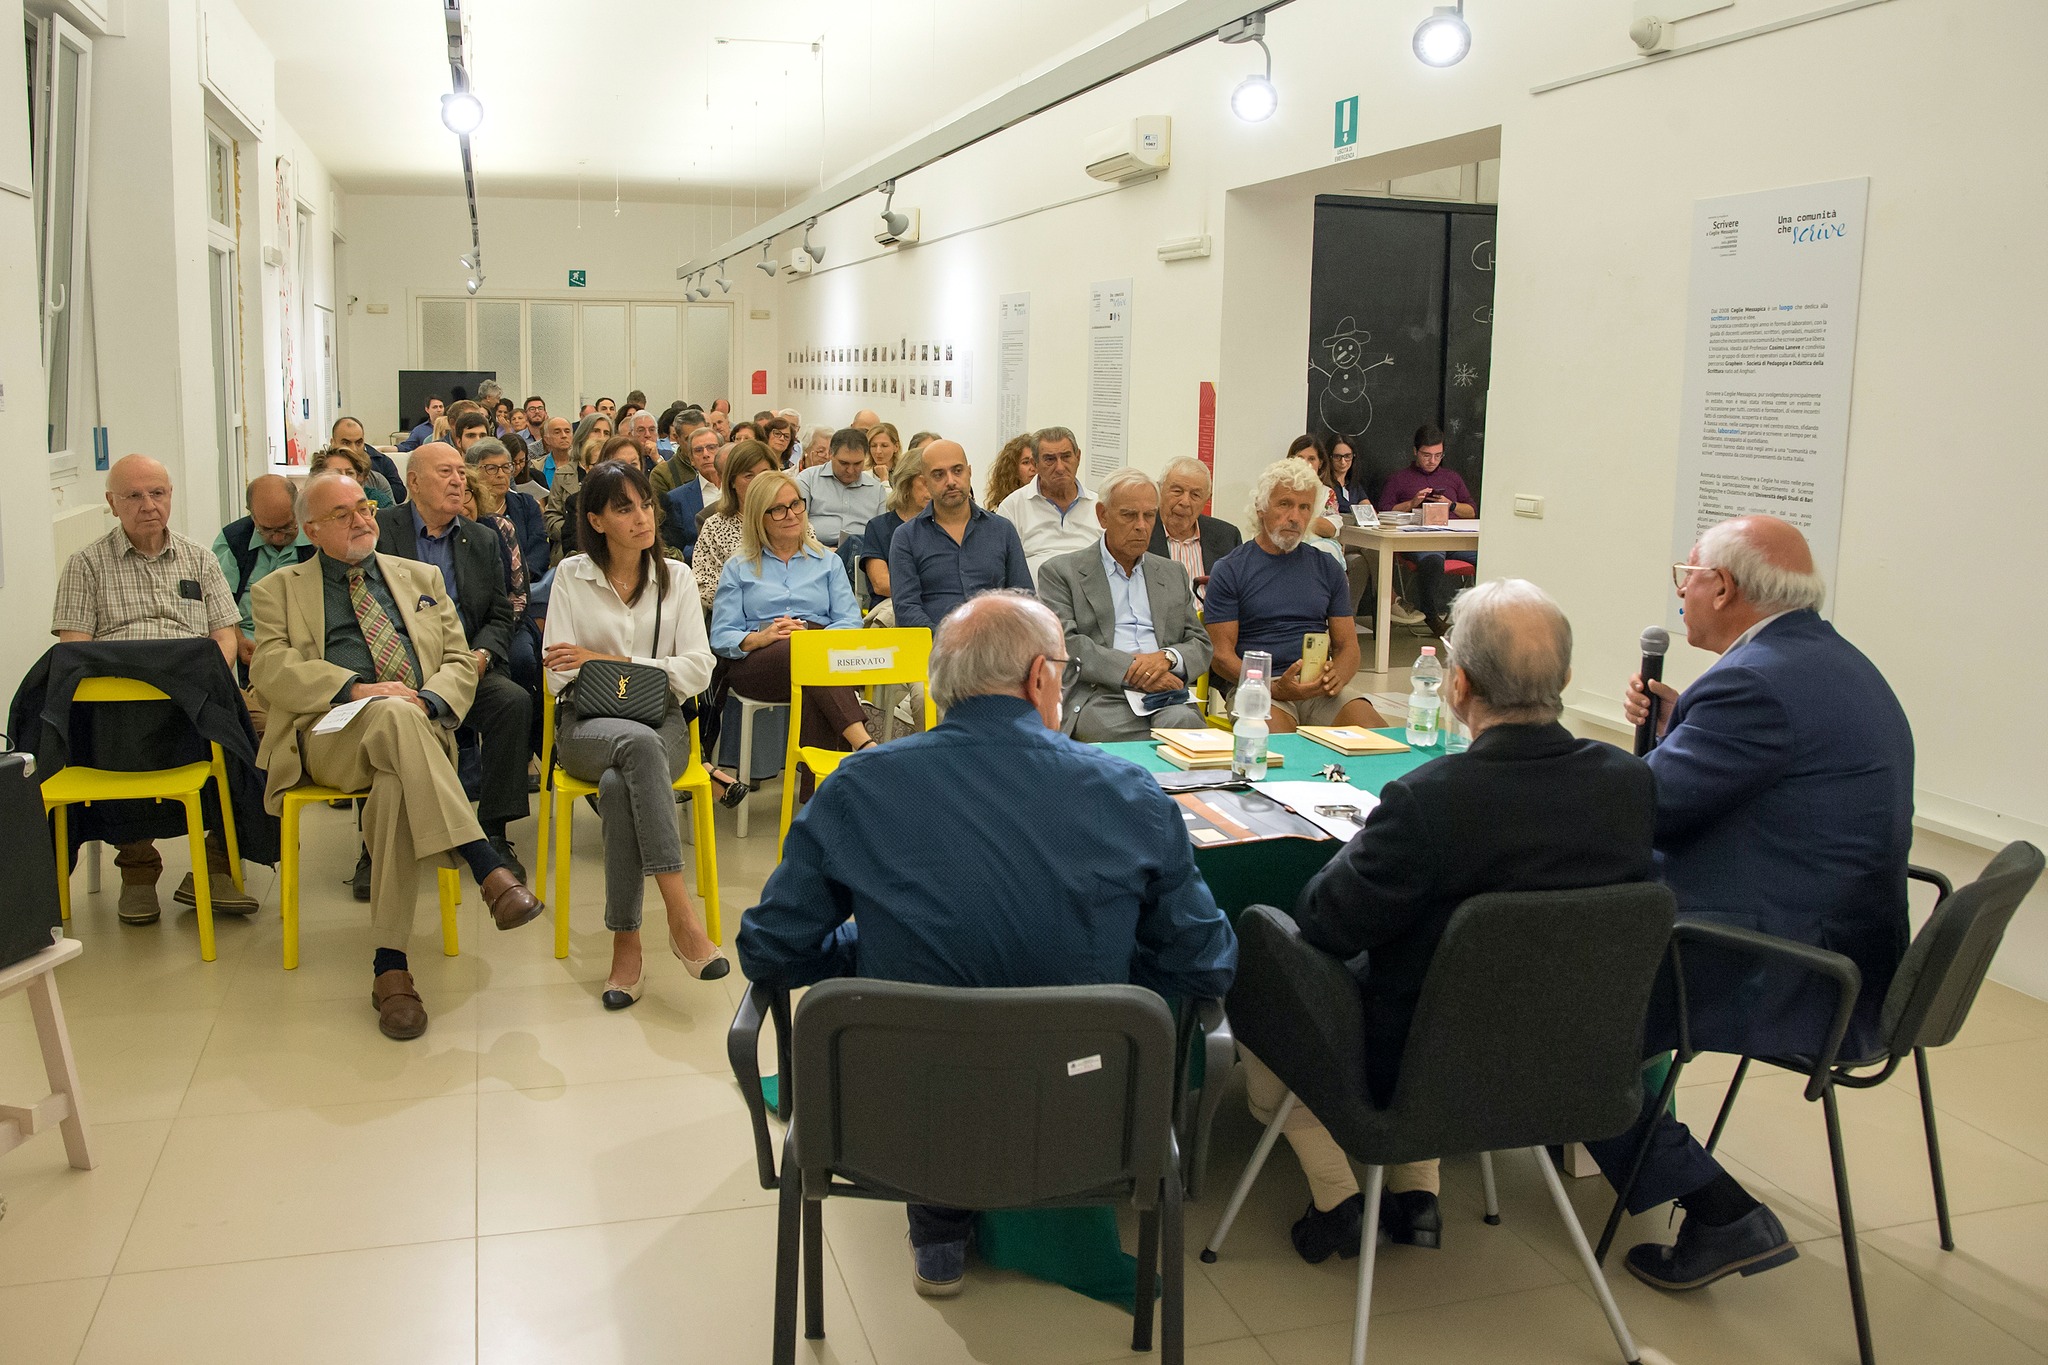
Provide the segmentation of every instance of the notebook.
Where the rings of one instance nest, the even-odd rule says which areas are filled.
[[[1408,752],[1409,746],[1401,741],[1362,727],[1301,726],[1298,733],[1318,744],[1348,756]]]

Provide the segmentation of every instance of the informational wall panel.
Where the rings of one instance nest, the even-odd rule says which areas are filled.
[[[1832,583],[1837,560],[1868,186],[1867,178],[1698,201],[1694,211],[1685,372],[1673,534],[1674,562],[1684,561],[1700,531],[1728,517],[1759,512],[1780,517],[1804,531],[1819,569]]]
[[[1087,427],[1083,456],[1087,484],[1092,484],[1128,463],[1128,429],[1132,282],[1129,278],[1095,283],[1090,286]]]
[[[1006,442],[1026,431],[1029,378],[1030,299],[1028,292],[1000,295],[998,321],[997,370],[999,439]]]

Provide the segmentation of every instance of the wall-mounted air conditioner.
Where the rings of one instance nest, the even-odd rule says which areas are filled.
[[[1089,176],[1106,182],[1126,184],[1155,178],[1170,166],[1171,116],[1157,115],[1137,118],[1095,134],[1087,142],[1085,170]]]

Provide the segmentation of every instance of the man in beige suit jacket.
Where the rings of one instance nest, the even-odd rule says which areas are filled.
[[[428,1021],[404,957],[412,932],[421,860],[453,852],[467,862],[500,930],[530,922],[544,908],[487,843],[456,774],[453,731],[472,702],[478,673],[455,607],[437,568],[374,552],[378,530],[372,505],[353,478],[322,474],[309,479],[297,494],[300,525],[319,553],[309,561],[269,574],[250,593],[255,642],[249,675],[271,713],[257,761],[268,772],[267,805],[278,812],[284,792],[304,781],[369,795],[363,816],[374,867],[370,899],[377,940],[373,997],[383,1033],[401,1039],[420,1036]],[[337,705],[370,702],[333,734],[314,734],[311,727]]]

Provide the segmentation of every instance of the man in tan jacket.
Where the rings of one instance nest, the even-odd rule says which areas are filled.
[[[418,1037],[428,1020],[409,972],[406,951],[412,932],[421,860],[452,852],[468,863],[499,929],[511,929],[535,919],[544,908],[487,843],[456,774],[453,731],[471,704],[478,674],[456,608],[437,568],[374,552],[378,533],[374,506],[353,478],[321,473],[298,490],[298,521],[319,553],[304,563],[274,572],[258,583],[250,595],[255,641],[250,680],[270,711],[258,762],[268,773],[267,804],[276,813],[284,792],[305,780],[346,791],[368,793],[364,823],[373,861],[372,918],[377,934],[373,995],[383,1033],[398,1040]],[[312,730],[332,708],[359,702],[367,704],[331,734]]]

